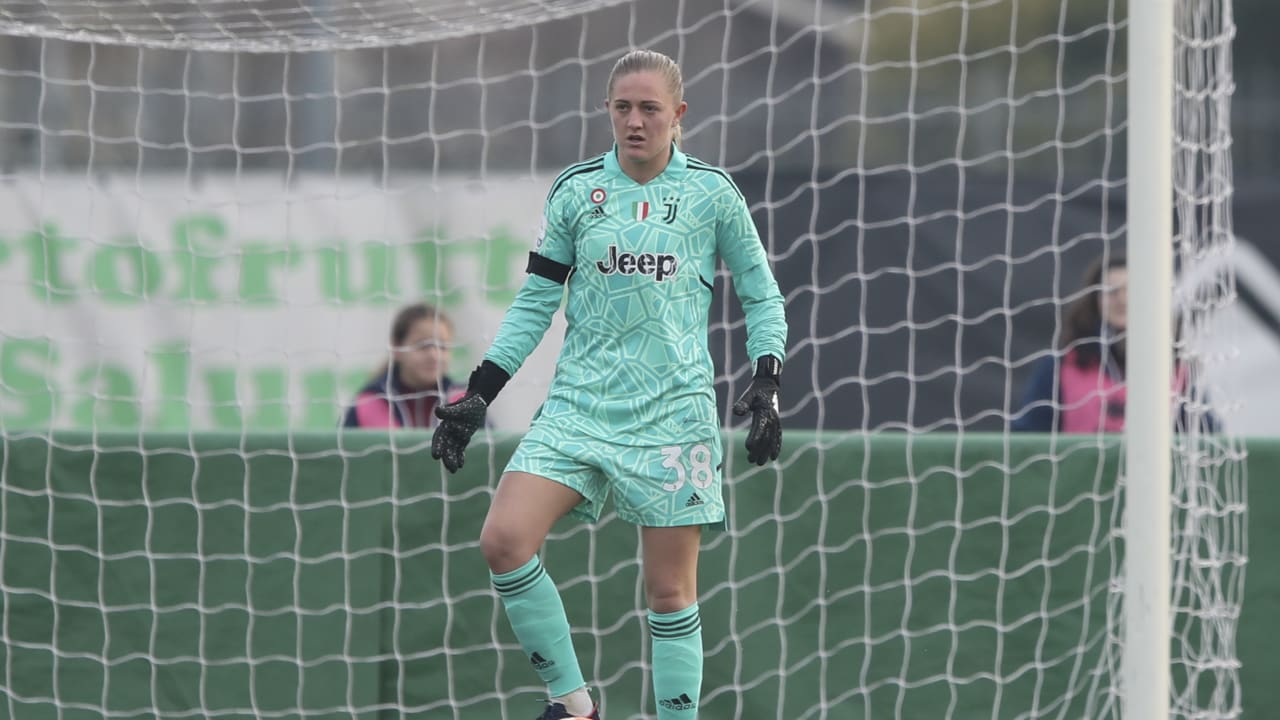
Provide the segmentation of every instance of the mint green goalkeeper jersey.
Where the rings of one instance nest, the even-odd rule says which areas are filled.
[[[718,261],[724,259],[746,318],[748,353],[752,361],[768,354],[784,360],[786,329],[783,301],[744,198],[727,173],[675,149],[666,170],[646,184],[637,184],[619,167],[615,150],[569,167],[554,182],[549,193],[535,251],[530,254],[528,274],[485,357],[513,375],[541,340],[561,302],[567,282],[566,333],[547,398],[533,420],[536,426],[568,429],[622,445],[653,446],[713,437],[719,434],[713,366],[708,347],[708,322]]]

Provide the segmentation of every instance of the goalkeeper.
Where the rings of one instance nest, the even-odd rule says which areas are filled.
[[[461,400],[440,407],[431,453],[452,473],[462,466],[469,438],[483,425],[487,407],[543,337],[567,287],[567,330],[551,388],[500,479],[479,540],[512,629],[551,696],[540,720],[599,716],[572,647],[570,627],[557,589],[536,555],[554,523],[568,513],[595,521],[611,491],[620,517],[641,527],[644,584],[652,646],[652,676],[658,720],[694,720],[698,714],[703,656],[696,584],[701,528],[725,526],[721,492],[721,444],[707,325],[718,259],[724,258],[745,313],[754,380],[732,409],[751,418],[746,443],[748,460],[761,465],[777,458],[782,444],[777,399],[786,335],[784,304],[744,198],[726,172],[679,151],[680,121],[686,110],[680,69],[668,56],[644,50],[627,53],[612,67],[606,100],[616,142],[610,152],[568,167],[551,185],[535,250],[530,253],[527,277]]]

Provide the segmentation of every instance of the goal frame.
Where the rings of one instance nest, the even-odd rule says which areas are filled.
[[[1172,270],[1173,4],[1167,0],[1129,0],[1127,106],[1127,190],[1129,366],[1145,370],[1127,375],[1124,489],[1124,643],[1120,660],[1123,717],[1156,718],[1169,716],[1170,672],[1171,591],[1172,425],[1169,390],[1172,380]]]

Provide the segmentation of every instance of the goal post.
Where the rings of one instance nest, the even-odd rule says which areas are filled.
[[[1125,542],[1124,637],[1122,676],[1123,717],[1168,717],[1170,700],[1171,559],[1173,546],[1170,528],[1172,506],[1171,467],[1173,415],[1169,390],[1172,386],[1173,206],[1173,71],[1174,13],[1172,4],[1158,0],[1129,1],[1128,72],[1127,223],[1129,255],[1129,311],[1131,350],[1129,362],[1144,372],[1128,374],[1126,438],[1124,538]]]
[[[791,334],[780,402],[786,436],[779,462],[757,469],[740,455],[742,424],[727,408],[751,377],[744,320],[726,270],[712,278],[709,348],[726,437],[727,532],[706,535],[700,575],[707,672],[702,695],[712,716],[799,718],[1245,717],[1250,667],[1236,652],[1244,585],[1247,458],[1233,409],[1246,402],[1219,390],[1238,358],[1222,313],[1231,309],[1231,0],[1097,2],[1002,0],[595,0],[28,2],[0,5],[0,534],[0,714],[23,718],[524,717],[543,693],[504,620],[478,550],[477,530],[504,462],[546,393],[565,328],[562,315],[498,399],[459,476],[429,461],[430,431],[338,428],[356,392],[386,371],[396,310],[423,300],[454,320],[449,375],[462,381],[486,348],[522,282],[548,186],[567,165],[608,150],[612,135],[602,101],[611,65],[631,47],[668,52],[684,69],[683,150],[730,173],[748,201],[784,296]],[[654,712],[635,531],[608,510],[599,526],[557,525],[543,561],[563,592],[586,673],[612,720]],[[1080,334],[1071,309],[1117,288],[1084,272],[1097,257],[1129,254],[1124,406],[1100,388],[1069,398],[1032,380],[1080,347],[1118,339],[1100,320]],[[1084,431],[1022,432],[1023,420],[1094,413]],[[1123,410],[1123,434],[1096,416]]]

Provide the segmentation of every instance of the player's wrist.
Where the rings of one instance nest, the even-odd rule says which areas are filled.
[[[769,355],[765,355],[757,359],[754,377],[770,379],[776,384],[780,384],[780,378],[782,370],[782,362],[779,358]]]
[[[491,405],[494,400],[512,376],[495,363],[485,358],[472,372],[468,384],[468,390],[477,394],[484,400],[486,406]]]

